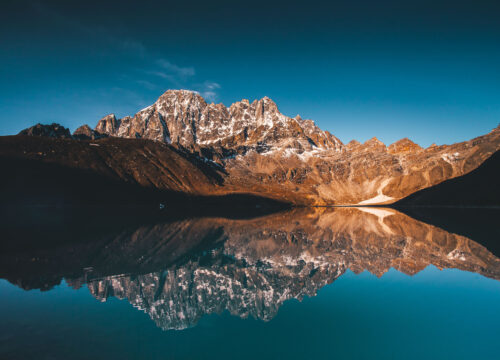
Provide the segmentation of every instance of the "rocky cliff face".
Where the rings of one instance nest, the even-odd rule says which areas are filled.
[[[106,137],[108,136],[105,134],[92,129],[87,125],[82,125],[74,131],[72,137],[76,139],[85,140],[93,140]]]
[[[40,123],[28,128],[23,130],[17,135],[32,136],[43,137],[60,138],[64,138],[68,139],[72,138],[71,134],[68,128],[66,128],[60,125],[55,123],[48,125],[40,124]]]
[[[73,135],[79,139],[97,139],[101,137],[117,137],[133,139],[146,139],[165,144],[171,144],[196,154],[206,162],[217,163],[224,175],[223,185],[205,191],[218,194],[237,193],[248,193],[303,205],[324,205],[385,204],[392,203],[417,191],[437,184],[445,180],[463,175],[473,170],[500,148],[500,129],[496,128],[486,135],[461,143],[423,148],[406,138],[387,146],[374,137],[362,144],[354,140],[346,145],[330,133],[319,129],[312,120],[304,120],[297,116],[293,118],[281,114],[273,101],[267,97],[250,103],[247,99],[234,103],[228,108],[221,104],[209,104],[195,92],[183,90],[168,90],[152,105],[131,116],[118,119],[113,113],[101,119],[93,131],[89,126],[80,127]],[[155,183],[163,189],[159,178]],[[208,188],[200,183],[199,188]]]
[[[175,143],[187,148],[200,147],[223,147],[227,149],[244,151],[255,150],[260,153],[275,148],[291,148],[299,150],[311,150],[317,147],[325,149],[337,149],[341,147],[341,142],[332,135],[319,129],[311,120],[303,120],[299,117],[293,118],[282,115],[273,101],[266,97],[260,100],[256,100],[251,103],[247,100],[235,103],[228,108],[221,104],[207,104],[203,98],[195,92],[183,90],[175,91],[170,90],[165,93],[152,105],[140,111],[132,117],[118,119],[112,114],[101,119],[95,128],[97,132],[113,136],[132,138],[143,138],[170,143]]]
[[[84,280],[68,280],[77,287],[86,282],[91,293],[102,302],[112,296],[127,300],[146,313],[163,329],[183,329],[195,325],[203,315],[227,310],[233,315],[245,318],[250,316],[262,320],[269,320],[274,317],[283,303],[289,299],[315,295],[319,289],[337,279],[348,269],[356,273],[366,270],[380,277],[392,267],[408,275],[414,275],[431,264],[439,268],[454,268],[474,272],[500,280],[500,260],[474,241],[415,220],[391,209],[329,209],[301,209],[251,220],[199,219],[173,227],[178,230],[172,238],[171,224],[164,229],[157,227],[154,231],[143,229],[129,236],[135,246],[139,246],[143,239],[153,236],[170,241],[185,238],[188,233],[200,239],[210,233],[216,245],[212,251],[206,251],[156,272],[136,275],[123,275],[92,279],[92,273]],[[155,241],[156,251],[138,251],[137,261],[147,264],[162,252],[164,241]],[[108,244],[107,253],[113,253],[114,244]]]

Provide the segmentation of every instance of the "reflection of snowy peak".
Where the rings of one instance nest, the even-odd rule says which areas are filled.
[[[466,238],[415,220],[393,210],[377,208],[322,210],[321,209],[299,209],[252,220],[192,219],[190,225],[183,223],[182,230],[174,232],[168,229],[180,229],[176,224],[169,224],[162,228],[138,230],[130,236],[132,248],[148,249],[155,248],[155,252],[148,250],[137,253],[138,262],[146,264],[162,262],[154,259],[161,253],[170,254],[168,243],[189,239],[198,245],[197,239],[206,239],[206,234],[216,234],[215,240],[225,239],[222,245],[218,243],[217,248],[201,254],[193,254],[188,261],[176,263],[149,274],[100,277],[86,282],[92,294],[103,301],[112,296],[127,300],[135,306],[145,311],[162,329],[182,329],[195,325],[203,315],[228,310],[232,315],[267,320],[275,316],[279,308],[286,300],[294,298],[301,300],[305,296],[315,296],[318,290],[336,279],[349,269],[356,273],[367,270],[379,277],[392,268],[412,276],[431,264],[439,268],[454,268],[474,272],[500,280],[500,260],[480,245]],[[166,235],[175,233],[174,237],[165,242]],[[116,245],[123,250],[123,242]],[[112,247],[106,251],[113,252]]]
[[[232,104],[228,109],[222,104],[207,104],[203,98],[195,92],[183,90],[168,90],[154,104],[140,111],[132,117],[125,117],[119,120],[113,115],[109,115],[100,120],[95,130],[101,133],[119,137],[134,138],[143,138],[178,144],[184,147],[201,146],[221,146],[234,149],[244,147],[262,150],[277,145],[305,150],[310,150],[314,148],[337,149],[342,145],[339,140],[327,132],[322,131],[310,120],[303,120],[299,117],[291,118],[280,113],[275,103],[267,97],[251,102],[245,100]]]
[[[319,289],[335,279],[345,271],[344,267],[331,264],[320,270],[314,268],[313,264],[303,264],[293,267],[264,264],[249,265],[244,262],[229,258],[220,253],[212,253],[198,261],[190,262],[179,268],[174,268],[167,271],[131,277],[112,277],[97,281],[90,282],[88,286],[92,294],[103,301],[109,296],[115,296],[122,299],[126,297],[132,305],[147,312],[161,329],[182,329],[194,326],[206,314],[221,313],[226,309],[233,315],[243,318],[251,317],[263,320],[269,320],[275,316],[283,302],[291,298],[302,299],[305,295],[314,296]],[[199,265],[208,262],[210,266]]]

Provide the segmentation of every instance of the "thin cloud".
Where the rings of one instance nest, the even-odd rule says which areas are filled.
[[[163,79],[166,79],[171,81],[174,79],[174,75],[170,74],[165,73],[167,72],[159,71],[151,71],[147,70],[149,71],[144,71],[148,74],[153,75],[159,77]]]
[[[33,4],[34,8],[40,13],[54,21],[85,35],[89,40],[101,42],[102,50],[107,52],[110,48],[121,53],[125,56],[140,59],[143,65],[134,69],[143,75],[138,78],[131,78],[132,82],[141,85],[144,89],[151,90],[174,88],[181,89],[191,88],[196,90],[199,94],[209,101],[216,101],[218,98],[218,90],[220,86],[217,82],[207,81],[200,83],[196,78],[196,71],[194,67],[190,66],[182,66],[171,61],[165,58],[159,57],[151,53],[142,42],[129,38],[124,38],[117,36],[112,30],[105,26],[89,26],[67,15],[62,13],[47,5],[38,2]],[[126,96],[142,103],[142,99],[127,93]],[[128,74],[117,75],[123,77],[129,77],[133,74]],[[126,90],[122,87],[121,91]]]
[[[213,102],[217,101],[218,97],[216,90],[220,88],[221,87],[219,83],[207,81],[200,85],[202,86],[199,92],[200,92],[201,96],[205,98],[205,99]]]
[[[173,86],[176,88],[186,88],[192,83],[192,79],[196,73],[194,67],[183,67],[173,63],[163,58],[155,59],[153,57],[150,63],[151,65],[149,69],[142,70],[142,72],[154,77],[149,81],[156,84],[158,80],[154,78],[159,78],[168,82],[168,87]],[[157,87],[165,87],[165,84],[158,84]]]
[[[208,81],[204,83],[204,85],[207,89],[212,90],[218,89],[220,88],[220,84],[219,84],[215,82],[208,82]]]
[[[190,77],[195,75],[195,69],[192,67],[182,67],[172,63],[170,61],[163,59],[159,59],[155,61],[158,65],[166,71],[181,77]]]
[[[207,100],[208,100],[213,102],[217,100],[217,93],[216,93],[212,91],[206,91],[201,93],[201,96]]]
[[[147,82],[157,84],[159,78],[168,82],[168,87],[173,86],[176,88],[183,88],[185,89],[190,88],[194,90],[207,100],[215,102],[218,98],[217,90],[221,87],[218,83],[211,81],[206,81],[202,83],[197,83],[193,81],[195,77],[196,73],[195,69],[192,67],[185,67],[175,64],[168,60],[161,58],[163,59],[157,59],[153,61],[153,69],[144,70],[143,72],[153,77],[154,78]],[[163,85],[157,85],[158,88],[166,87]]]
[[[149,81],[145,80],[136,80],[136,84],[137,83],[145,88],[149,90],[154,90],[158,88],[159,87],[155,84]]]

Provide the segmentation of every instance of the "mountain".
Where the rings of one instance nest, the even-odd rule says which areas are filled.
[[[54,123],[48,125],[44,125],[39,123],[31,127],[23,130],[17,135],[34,136],[40,137],[63,138],[68,139],[73,138],[68,128],[66,128],[58,124]]]
[[[303,120],[299,117],[290,118],[281,114],[273,101],[267,97],[250,103],[246,100],[234,103],[228,109],[222,104],[207,104],[203,98],[195,92],[183,90],[174,91],[168,90],[154,104],[140,111],[132,117],[116,118],[114,114],[109,115],[100,120],[95,128],[97,132],[111,136],[130,138],[144,138],[169,143],[175,143],[187,148],[206,147],[229,150],[234,154],[255,150],[260,153],[274,149],[312,150],[318,147],[324,149],[338,149],[342,143],[332,135],[319,129],[311,120]]]
[[[476,168],[500,147],[500,129],[496,128],[487,134],[471,140],[451,145],[434,146],[424,149],[406,138],[387,146],[374,137],[362,144],[356,141],[344,144],[332,134],[317,127],[312,120],[305,120],[298,116],[291,118],[280,113],[276,104],[267,97],[251,102],[243,100],[226,107],[222,104],[209,104],[196,92],[184,90],[168,90],[152,105],[131,116],[120,118],[110,114],[99,120],[94,130],[85,124],[72,135],[88,148],[109,142],[109,138],[126,138],[130,141],[149,140],[157,146],[171,147],[190,154],[211,167],[220,175],[220,182],[208,187],[203,178],[180,190],[203,195],[241,193],[251,194],[299,205],[364,205],[392,203],[417,191],[465,174]],[[128,162],[130,157],[123,156],[120,161],[112,163],[116,173],[127,174],[126,179],[141,185],[146,184],[160,190],[179,189],[166,178],[172,175],[161,171],[142,180],[140,174],[146,171],[139,167],[131,172]],[[156,167],[156,153],[143,156],[142,166]],[[63,155],[58,153],[51,161],[64,162]],[[26,153],[17,153],[16,158],[24,158]],[[78,162],[73,162],[71,167],[79,167]]]

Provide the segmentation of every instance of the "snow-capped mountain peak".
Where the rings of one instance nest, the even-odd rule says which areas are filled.
[[[132,117],[125,117],[119,120],[112,114],[101,119],[94,130],[100,133],[118,137],[133,138],[142,138],[171,143],[176,143],[184,147],[201,146],[211,146],[215,145],[233,149],[243,147],[259,151],[263,149],[281,147],[285,144],[290,145],[291,140],[297,144],[298,150],[310,150],[314,148],[327,149],[336,149],[342,146],[342,142],[332,135],[319,129],[312,120],[303,120],[299,117],[291,118],[280,113],[275,102],[267,96],[261,99],[251,102],[244,100],[234,103],[228,108],[221,104],[208,104],[201,95],[196,92],[188,90],[168,90],[158,98],[154,104],[140,111]]]

